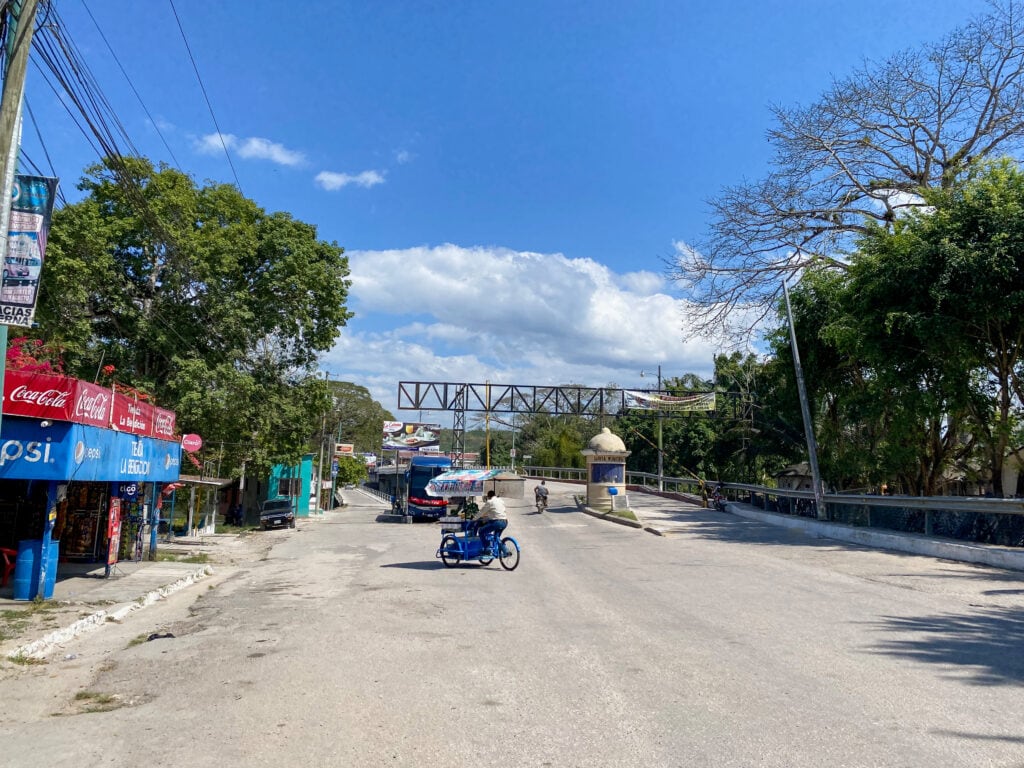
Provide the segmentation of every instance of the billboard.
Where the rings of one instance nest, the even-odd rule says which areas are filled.
[[[384,423],[382,446],[384,450],[422,451],[439,451],[441,428],[439,424],[416,422],[402,422],[393,421]]]
[[[32,326],[55,194],[58,182],[57,178],[17,175],[11,193],[11,209],[7,235],[7,247],[3,257],[2,278],[0,282],[0,322],[10,325]]]

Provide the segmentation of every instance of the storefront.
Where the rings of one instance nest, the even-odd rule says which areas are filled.
[[[134,554],[142,532],[153,524],[163,486],[179,478],[181,447],[174,435],[174,413],[107,388],[68,377],[9,371],[5,375],[3,416],[0,425],[0,547],[15,549],[26,540],[42,540],[44,553],[50,541],[60,541],[60,559],[113,564]]]

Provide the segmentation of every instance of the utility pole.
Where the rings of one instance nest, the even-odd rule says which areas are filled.
[[[8,5],[8,36],[4,42],[6,58],[2,94],[0,98],[0,200],[0,264],[7,251],[11,204],[11,193],[17,164],[20,141],[21,112],[25,80],[38,0],[11,0]],[[0,322],[0,421],[2,417],[3,388],[8,338],[8,325]]]
[[[784,280],[783,286],[788,319],[797,386],[803,419],[816,508],[817,518],[823,520],[827,518],[826,511],[824,507],[823,490],[818,463],[816,440],[808,402],[791,309],[788,288]]]
[[[663,414],[661,398],[662,380],[662,371],[660,363],[657,369],[657,385],[658,395],[656,399],[658,411],[657,433],[658,471],[658,492],[664,491],[663,482]],[[641,371],[641,376],[645,375],[645,371]]]
[[[6,58],[2,94],[0,98],[0,207],[0,264],[7,254],[11,206],[11,196],[20,146],[21,112],[25,80],[38,0],[11,0],[7,5],[8,21],[8,36],[4,42]],[[51,482],[48,489],[46,515],[41,545],[40,571],[37,597],[44,598],[51,538],[56,516],[56,483]],[[3,392],[8,340],[8,325],[0,322],[0,422],[2,422]],[[56,561],[51,565],[56,569]]]
[[[657,435],[658,451],[658,491],[662,493],[664,489],[663,482],[663,412],[660,401],[662,382],[661,366],[659,363],[657,372],[659,396],[658,425]]]
[[[4,230],[0,232],[6,252],[7,226],[10,208],[10,192],[17,163],[17,148],[15,137],[19,127],[25,80],[38,0],[11,0],[8,5],[9,11],[8,36],[5,43],[6,64],[0,108],[0,176],[4,181]]]

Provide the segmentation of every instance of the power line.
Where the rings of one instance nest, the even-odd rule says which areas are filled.
[[[31,108],[29,101],[26,97],[24,101],[26,110],[28,114],[45,157],[49,166],[51,177],[58,177],[53,161],[49,154],[48,150],[44,141],[37,121]],[[57,188],[57,198],[62,206],[66,206],[68,203],[59,185]],[[37,170],[38,175],[45,175],[43,174]],[[20,154],[25,155],[24,150]],[[28,159],[26,154],[26,160]]]
[[[187,38],[173,0],[168,0],[173,13],[201,89],[205,99],[216,130],[236,183],[237,189],[241,192],[241,186],[222,131],[217,120],[209,97],[190,47],[188,43]]]
[[[121,62],[113,48],[110,44],[88,6],[85,0],[82,0],[82,4],[93,23],[115,62],[124,76],[137,100],[153,126],[163,143],[176,167],[181,167],[167,141],[160,129],[158,124],[149,111],[142,98]]]

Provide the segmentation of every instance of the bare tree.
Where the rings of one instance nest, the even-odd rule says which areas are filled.
[[[694,247],[682,244],[668,263],[668,276],[685,288],[695,306],[697,330],[709,333],[726,329],[745,337],[773,310],[782,280],[815,262],[844,269],[857,239],[871,220],[887,226],[902,207],[920,205],[920,189],[955,184],[974,161],[993,155],[1012,155],[1024,140],[1024,30],[1020,0],[989,2],[989,11],[938,43],[899,53],[880,63],[866,61],[849,77],[836,81],[817,102],[807,107],[772,108],[777,124],[767,135],[777,150],[770,171],[763,180],[729,187],[710,202],[714,213],[708,238]]]

